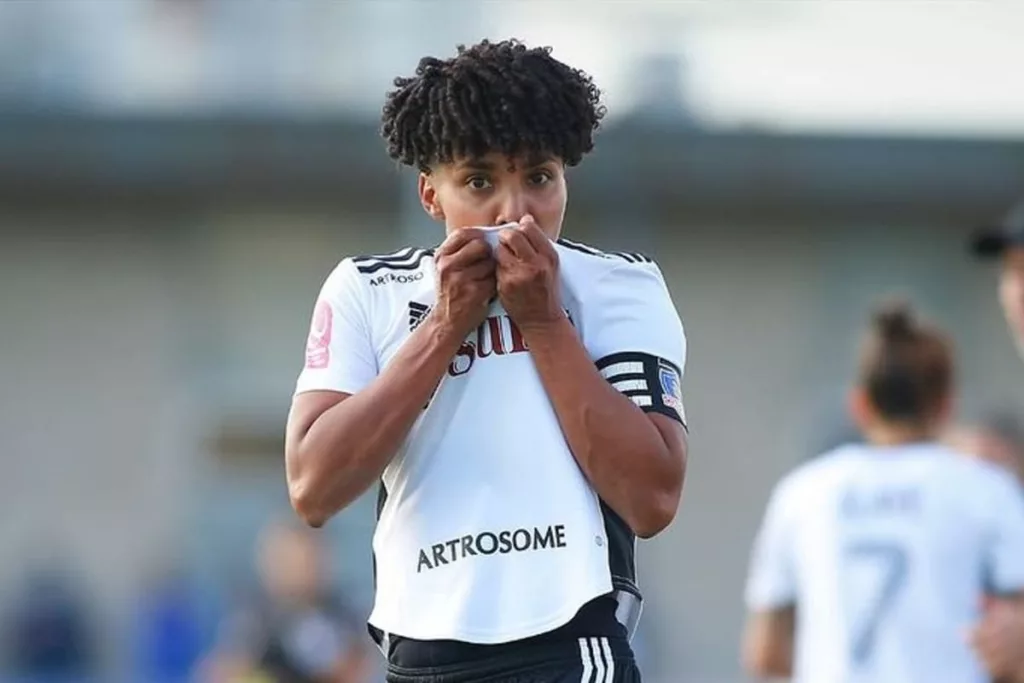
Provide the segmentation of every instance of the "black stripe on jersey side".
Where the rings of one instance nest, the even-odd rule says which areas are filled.
[[[388,491],[383,481],[380,481],[378,489],[376,507],[376,521],[379,523],[380,518],[388,497]],[[372,640],[380,647],[382,643],[384,634],[380,630],[368,623],[367,624],[367,630]],[[378,591],[377,580],[377,565],[376,556],[371,547],[372,565],[372,575],[374,592]],[[385,652],[385,657],[389,654]]]
[[[629,525],[601,499],[600,506],[606,535],[608,542],[608,560],[613,587],[617,590],[623,590],[641,598],[642,595],[637,585],[635,555],[635,545],[636,537]]]
[[[399,260],[404,262],[383,261],[378,259],[366,262],[362,265],[356,265],[358,271],[364,274],[371,274],[383,269],[395,271],[400,271],[415,270],[419,268],[423,260],[429,256],[433,256],[433,250],[420,250],[411,255]]]

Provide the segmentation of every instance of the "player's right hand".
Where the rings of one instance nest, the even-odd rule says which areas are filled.
[[[451,233],[435,252],[437,301],[432,311],[434,318],[460,340],[483,322],[486,317],[490,303],[496,295],[495,262],[483,231],[475,228],[462,228]]]

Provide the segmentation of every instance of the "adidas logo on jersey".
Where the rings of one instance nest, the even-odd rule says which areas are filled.
[[[408,321],[410,332],[414,331],[422,322],[430,311],[430,307],[421,303],[410,301],[409,304],[409,316]]]

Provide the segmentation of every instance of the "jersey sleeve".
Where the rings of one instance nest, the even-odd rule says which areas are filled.
[[[659,268],[653,263],[630,263],[612,268],[599,279],[591,295],[597,303],[588,309],[584,308],[584,344],[604,378],[644,411],[661,413],[686,425],[686,418],[682,400],[681,385],[686,359],[686,339],[682,324]]]
[[[744,598],[750,611],[765,611],[783,608],[795,604],[796,596],[792,518],[789,510],[792,487],[787,485],[788,480],[784,480],[774,490],[768,504],[762,524],[755,539],[750,558],[750,563]]]
[[[326,279],[316,300],[306,344],[304,365],[296,383],[295,394],[319,389],[353,394],[367,386],[378,374],[377,358],[372,343],[370,320],[367,309],[363,285],[353,263],[348,258],[339,264]]]
[[[987,589],[997,594],[1012,594],[1024,591],[1024,496],[1017,481],[1008,473],[996,472],[988,499],[990,503],[989,514],[990,531],[987,558]]]

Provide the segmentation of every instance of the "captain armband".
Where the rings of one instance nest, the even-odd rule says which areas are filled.
[[[599,360],[596,365],[602,376],[618,391],[629,398],[645,412],[656,412],[677,420],[686,427],[686,418],[681,395],[681,372],[679,367],[670,361],[651,354],[632,352],[624,352],[610,355]]]

